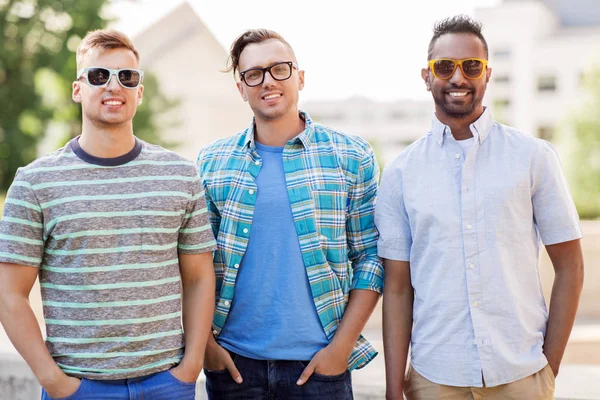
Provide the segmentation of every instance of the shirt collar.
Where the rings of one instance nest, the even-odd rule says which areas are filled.
[[[470,125],[470,130],[476,140],[481,144],[486,140],[493,127],[493,119],[491,111],[488,107],[485,107],[483,113],[475,122]],[[449,127],[441,122],[434,113],[434,116],[432,122],[431,133],[440,147],[443,145],[447,135],[451,135],[451,131]]]
[[[305,121],[305,129],[287,143],[295,143],[299,141],[306,149],[310,144],[314,135],[314,131],[315,129],[314,124],[308,113],[301,111],[299,113],[300,118]],[[253,150],[257,149],[256,148],[255,141],[255,119],[253,116],[252,122],[246,130],[244,141],[244,145]]]

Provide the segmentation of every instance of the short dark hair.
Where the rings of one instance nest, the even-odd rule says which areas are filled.
[[[288,42],[278,33],[274,31],[266,29],[252,29],[246,31],[236,38],[231,47],[227,65],[225,72],[233,71],[234,76],[239,67],[239,62],[240,56],[247,45],[258,43],[273,39],[278,40],[291,48]]]
[[[461,33],[472,34],[478,37],[482,42],[484,46],[486,54],[486,58],[488,58],[488,46],[486,41],[481,32],[483,27],[482,23],[464,14],[460,14],[435,22],[433,30],[434,34],[429,44],[428,53],[428,60],[432,59],[434,46],[438,38],[446,34],[455,33]]]

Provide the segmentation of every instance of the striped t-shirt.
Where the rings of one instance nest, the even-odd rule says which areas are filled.
[[[0,262],[38,267],[47,333],[47,347],[57,363],[69,375],[94,379],[122,379],[146,375],[168,369],[182,358],[184,347],[181,320],[181,291],[178,254],[195,254],[214,250],[216,246],[209,223],[204,196],[194,164],[174,153],[137,139],[134,149],[124,156],[108,159],[96,158],[84,152],[74,138],[68,145],[19,169],[7,195],[0,227]]]

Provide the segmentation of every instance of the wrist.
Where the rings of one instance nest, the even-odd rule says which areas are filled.
[[[332,341],[329,345],[329,346],[334,352],[334,353],[342,355],[346,358],[349,358],[352,352],[354,346],[354,342],[352,342],[344,341],[340,339],[336,340],[335,336]]]
[[[45,388],[50,388],[59,383],[63,379],[68,376],[57,366],[49,370],[38,376],[38,380],[41,386]]]
[[[192,375],[199,375],[202,369],[203,365],[203,354],[202,357],[183,357],[178,367],[184,370],[189,374]]]

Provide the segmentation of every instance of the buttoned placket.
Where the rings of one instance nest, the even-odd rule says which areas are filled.
[[[481,382],[482,375],[487,378],[492,359],[491,349],[484,314],[488,306],[485,302],[483,295],[481,277],[480,251],[478,238],[486,230],[482,218],[478,218],[481,210],[481,206],[478,201],[479,195],[476,185],[476,162],[481,144],[478,132],[473,132],[475,139],[469,152],[465,155],[459,152],[461,147],[455,142],[457,150],[455,157],[455,161],[461,169],[461,214],[465,262],[464,267],[466,279],[470,312],[474,333],[474,343],[477,347],[481,369],[473,369],[474,377]]]

